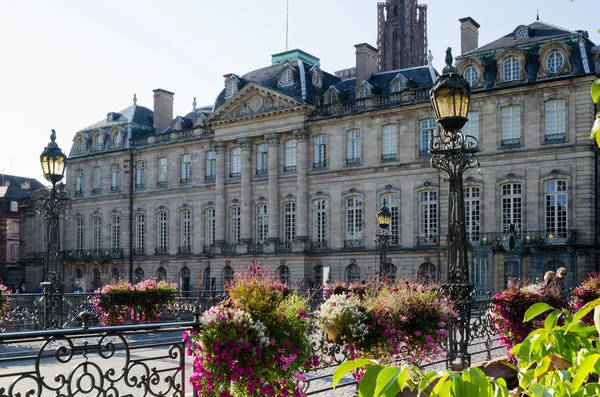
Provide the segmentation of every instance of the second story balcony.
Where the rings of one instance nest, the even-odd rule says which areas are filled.
[[[106,248],[106,249],[75,250],[67,250],[62,252],[63,258],[65,260],[95,260],[118,259],[123,259],[123,249]]]
[[[515,230],[517,242],[524,247],[547,246],[561,246],[574,245],[576,242],[576,230],[572,229],[561,229],[557,230],[543,230],[525,231]],[[478,233],[472,233],[467,235],[467,239],[474,247],[489,246],[496,244],[502,245],[507,235],[505,232],[482,232]]]
[[[361,248],[364,246],[364,242],[362,238],[350,238],[352,239],[348,239],[344,240],[344,248],[351,249]]]

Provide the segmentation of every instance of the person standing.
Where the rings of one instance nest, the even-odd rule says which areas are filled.
[[[566,268],[562,267],[561,267],[557,269],[555,281],[561,291],[565,291],[565,280],[567,273],[567,272]]]
[[[555,281],[555,272],[550,270],[551,271],[547,271],[544,275],[544,281],[547,286],[548,286],[552,285]]]

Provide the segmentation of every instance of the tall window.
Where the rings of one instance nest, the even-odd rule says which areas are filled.
[[[397,127],[395,124],[383,126],[382,135],[382,161],[390,161],[397,160]]]
[[[505,82],[514,81],[520,79],[520,62],[518,58],[512,57],[505,60],[503,65],[504,79]]]
[[[435,265],[429,262],[425,262],[419,266],[417,277],[418,281],[427,284],[431,284],[435,283],[437,279],[436,274],[436,269]]]
[[[84,242],[84,230],[83,219],[79,218],[78,218],[76,219],[75,220],[75,249],[81,251],[83,250]]]
[[[168,253],[168,216],[167,212],[160,212],[157,214],[158,224],[158,231],[157,229],[158,234],[157,249],[157,253]]]
[[[362,246],[362,210],[362,197],[351,197],[346,199],[346,239],[352,246]]]
[[[420,124],[421,129],[420,130],[420,146],[419,155],[422,156],[428,155],[430,139],[434,136],[436,125],[435,120],[431,119],[422,120]]]
[[[263,175],[267,174],[268,170],[268,144],[264,143],[266,144],[261,144],[257,146],[256,169],[256,175]]]
[[[158,173],[157,186],[166,186],[167,184],[167,172],[168,164],[167,159],[166,157],[162,157],[158,159]]]
[[[284,265],[281,265],[277,270],[277,274],[281,283],[288,284],[290,283],[291,276],[290,275],[290,268]]]
[[[473,66],[471,66],[466,69],[464,73],[464,77],[467,81],[471,87],[475,86],[477,83],[479,79],[479,72],[477,68]]]
[[[505,289],[508,285],[510,280],[515,279],[522,279],[522,268],[520,260],[505,260],[504,263],[505,275],[504,279]]]
[[[166,281],[167,277],[166,269],[162,266],[157,269],[156,274],[157,281]]]
[[[231,150],[231,168],[230,177],[239,177],[241,176],[242,156],[241,149],[242,148],[238,147]]]
[[[285,162],[284,171],[295,171],[297,164],[297,142],[294,138],[289,140],[285,141]]]
[[[99,290],[97,289],[101,288],[101,273],[99,269],[98,268],[94,268],[92,272],[92,287],[94,291]]]
[[[322,265],[318,265],[313,268],[314,281],[317,286],[321,286],[323,283],[323,267]]]
[[[187,210],[183,210],[180,214],[180,241],[181,243],[180,252],[187,253],[191,252],[191,245],[192,237],[191,228],[192,226],[191,211]]]
[[[189,292],[191,284],[190,281],[191,280],[190,269],[186,267],[182,267],[179,273],[179,286],[181,290],[185,292]]]
[[[553,100],[545,102],[545,123],[546,127],[545,136],[545,141],[559,141],[564,140],[566,135],[565,100]]]
[[[134,273],[135,281],[136,283],[140,282],[145,279],[144,271],[141,267],[137,267]]]
[[[467,237],[469,241],[479,241],[480,225],[480,189],[477,187],[466,187],[464,190],[465,214],[465,221]]]
[[[223,279],[225,288],[226,286],[232,282],[233,282],[234,278],[234,272],[231,266],[228,265],[223,268]]]
[[[118,282],[120,277],[119,270],[118,268],[112,268],[110,274],[111,280],[113,283],[117,283]]]
[[[136,189],[140,189],[144,188],[145,184],[145,162],[141,160],[136,162]]]
[[[467,118],[469,119],[462,129],[463,134],[466,135],[472,136],[478,140],[479,140],[479,111],[472,111],[468,113]]]
[[[551,232],[555,238],[566,238],[568,225],[567,202],[568,186],[566,180],[554,180],[552,181],[545,182],[545,199],[546,231],[549,235]]]
[[[327,200],[322,199],[320,200],[315,200],[313,203],[313,243],[319,247],[328,247],[328,204]]]
[[[345,270],[345,278],[347,283],[354,283],[360,281],[360,270],[359,266],[355,264],[350,264],[352,265],[347,266]]]
[[[205,180],[214,180],[216,175],[216,152],[214,151],[210,151],[206,153],[206,161]]]
[[[101,168],[97,166],[93,168],[93,183],[92,192],[95,193],[99,193],[101,189]]]
[[[347,155],[346,164],[359,164],[361,161],[361,143],[360,130],[353,130],[348,132],[347,133]]]
[[[327,135],[318,135],[314,137],[314,161],[313,168],[323,168],[327,167]]]
[[[84,173],[82,169],[77,169],[75,172],[75,195],[78,196],[83,194],[84,184]]]
[[[216,223],[215,212],[215,208],[209,208],[204,211],[204,219],[205,245],[209,246],[214,243]]]
[[[262,204],[257,206],[256,222],[256,227],[257,243],[263,243],[267,240],[268,234],[268,208],[266,204]]]
[[[119,250],[121,247],[121,218],[117,215],[113,215],[111,218],[111,250]]]
[[[522,142],[520,141],[521,131],[521,117],[520,106],[510,106],[502,108],[502,138],[501,145],[518,145]]]
[[[522,185],[519,183],[510,183],[502,185],[502,231],[506,232],[511,224],[515,225],[515,230],[521,230],[522,222]]]
[[[185,154],[181,156],[181,174],[180,183],[185,184],[189,183],[190,182],[191,160],[191,155],[187,154]]]
[[[93,235],[92,236],[92,249],[94,250],[98,250],[102,249],[102,226],[101,217],[96,216],[92,218]]]
[[[236,244],[240,241],[241,225],[241,214],[239,206],[235,206],[230,208],[230,244]]]
[[[135,214],[135,241],[134,250],[136,254],[145,254],[146,248],[146,218],[145,214]]]
[[[391,215],[390,224],[388,228],[390,234],[389,243],[392,245],[399,245],[399,235],[400,231],[399,222],[399,215],[398,194],[386,194],[381,196],[382,200],[385,200],[387,206],[389,210]]]
[[[117,191],[119,190],[120,182],[120,165],[118,164],[112,164],[111,167],[111,191]]]
[[[438,243],[438,214],[437,191],[425,191],[419,193],[419,243]]]
[[[360,88],[360,89],[357,96],[359,98],[365,98],[369,96],[370,94],[370,90],[368,86],[364,86]]]
[[[294,242],[296,235],[296,202],[288,202],[284,204],[284,242]]]

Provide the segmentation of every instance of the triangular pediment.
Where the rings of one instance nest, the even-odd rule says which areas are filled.
[[[231,121],[239,119],[245,119],[275,113],[286,112],[295,110],[306,109],[312,106],[308,103],[253,83],[250,83],[232,97],[210,115],[205,121],[212,123]]]

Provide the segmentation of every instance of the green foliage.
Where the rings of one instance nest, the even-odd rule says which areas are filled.
[[[594,81],[591,86],[591,93],[592,99],[594,102],[595,103],[599,103],[600,101],[600,79],[598,79]]]
[[[596,139],[596,143],[600,148],[600,111],[596,116],[590,135],[590,139]],[[591,96],[594,103],[600,103],[600,79],[598,79],[592,83],[591,88]]]
[[[556,309],[546,303],[535,303],[524,314],[524,322],[539,321],[538,317],[545,316],[543,326],[531,332],[523,342],[516,345],[511,352],[519,359],[517,364],[519,388],[510,392],[510,396],[555,397],[580,397],[600,395],[600,384],[598,380],[600,373],[600,339],[598,335],[600,328],[600,299],[586,303],[574,316],[568,309]],[[490,379],[479,368],[470,368],[458,373],[451,371],[434,371],[424,372],[417,367],[399,366],[384,366],[372,360],[357,360],[339,365],[334,374],[334,387],[347,372],[359,370],[366,366],[365,374],[359,386],[359,397],[392,397],[405,388],[416,390],[423,396],[434,396],[509,397],[509,392],[503,379]],[[593,310],[595,326],[588,326],[581,320]]]

